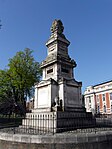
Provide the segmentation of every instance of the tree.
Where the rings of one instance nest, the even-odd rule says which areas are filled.
[[[19,102],[23,104],[24,106],[24,101],[29,97],[30,99],[33,89],[34,83],[39,81],[41,77],[41,73],[40,64],[37,62],[35,60],[32,54],[33,51],[27,48],[23,51],[20,51],[16,53],[16,54],[13,58],[9,59],[9,63],[8,65],[9,69],[7,70],[1,70],[0,73],[0,78],[1,76],[0,83],[0,95],[1,99],[5,98],[6,100],[10,98],[10,99],[14,100],[15,103]]]
[[[12,88],[11,79],[10,79],[8,74],[8,70],[0,70],[0,100],[1,102],[4,101],[8,100],[12,98]]]

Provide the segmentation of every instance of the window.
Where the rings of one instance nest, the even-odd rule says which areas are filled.
[[[47,74],[54,72],[53,71],[53,69],[49,69],[48,71],[47,69]]]
[[[97,113],[100,113],[100,109],[99,104],[97,108]]]
[[[70,71],[68,69],[64,68],[62,68],[61,71],[65,73],[68,73]]]
[[[104,105],[104,113],[106,113],[106,105]]]
[[[91,103],[91,98],[89,98],[89,103]]]
[[[89,95],[88,100],[88,102],[91,103],[91,97]]]
[[[99,102],[99,95],[96,96],[96,101]]]
[[[110,94],[110,100],[112,100],[112,91]]]
[[[112,111],[112,103],[111,105],[111,113]]]
[[[105,100],[105,94],[102,94],[102,98],[104,102]]]
[[[89,105],[89,109],[91,110],[91,105]]]

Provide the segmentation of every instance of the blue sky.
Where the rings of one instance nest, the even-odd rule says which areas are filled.
[[[50,36],[50,29],[53,19],[61,19],[64,25],[64,33],[66,37],[71,43],[69,47],[69,53],[70,57],[76,60],[77,66],[74,71],[75,73],[75,79],[78,81],[82,81],[83,85],[82,90],[84,91],[86,87],[90,85],[94,85],[98,83],[112,79],[112,67],[111,69],[112,59],[112,0],[0,0],[0,19],[3,26],[0,31],[0,69],[5,69],[8,63],[8,59],[14,56],[17,51],[23,50],[26,48],[31,48],[34,52],[33,54],[36,60],[40,62],[45,59],[47,54],[47,50],[45,44]]]

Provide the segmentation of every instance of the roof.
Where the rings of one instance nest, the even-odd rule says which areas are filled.
[[[97,84],[92,87],[95,87],[101,85],[112,82],[112,80],[111,80]]]

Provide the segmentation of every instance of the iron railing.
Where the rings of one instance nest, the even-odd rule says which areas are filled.
[[[84,117],[77,118],[73,118],[73,121],[76,122],[69,126],[71,118],[61,118],[59,119],[58,117],[58,121],[67,122],[69,127],[63,126],[65,127],[58,126],[57,119],[53,114],[53,116],[49,116],[31,117],[27,117],[24,119],[23,117],[23,120],[18,120],[18,118],[16,117],[10,118],[8,121],[7,118],[0,118],[0,131],[5,132],[16,134],[18,133],[23,134],[31,134],[36,135],[50,134],[54,134],[57,132],[63,132],[70,133],[68,132],[77,133],[88,133],[93,132],[95,133],[99,131],[112,131],[112,118],[96,118],[96,124],[92,126],[88,123],[89,124],[84,125],[84,121],[86,121],[86,118]]]

